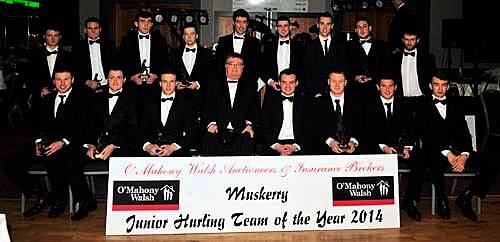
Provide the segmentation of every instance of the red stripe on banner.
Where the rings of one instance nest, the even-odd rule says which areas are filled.
[[[112,205],[112,210],[115,211],[133,211],[160,210],[179,210],[179,205],[177,204],[156,204],[154,205]]]
[[[381,205],[394,204],[394,199],[382,199],[378,200],[353,200],[337,201],[333,201],[333,206],[353,206],[372,205]]]

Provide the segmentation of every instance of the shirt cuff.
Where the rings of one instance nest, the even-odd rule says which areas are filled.
[[[64,145],[68,145],[71,143],[65,138],[62,139],[62,141],[66,144]]]
[[[443,155],[446,157],[447,157],[449,152],[452,152],[449,150],[442,150],[441,153]]]
[[[301,148],[298,144],[294,143],[293,145],[296,149],[296,151],[300,151],[301,149]]]
[[[359,142],[353,137],[351,137],[350,140],[350,142],[353,142],[356,148],[359,144]]]
[[[198,81],[196,81],[194,82],[198,85],[197,86],[196,90],[199,90],[201,86]]]
[[[83,144],[83,147],[88,149],[90,144]]]
[[[270,149],[276,150],[276,145],[280,144],[279,143],[275,143],[269,147],[272,148]]]
[[[245,120],[245,124],[248,125],[252,125],[252,122],[247,120]]]
[[[271,81],[273,81],[273,79],[269,78],[267,82],[268,85],[271,86]]]
[[[147,143],[144,143],[143,147],[143,151],[146,151],[147,153],[146,146],[147,146],[151,144],[150,142],[145,142]]]
[[[404,148],[408,148],[411,152],[413,148],[413,147],[414,146],[404,146]]]
[[[330,144],[334,139],[330,137],[324,142],[329,146],[330,146]]]
[[[461,156],[462,155],[470,156],[470,153],[468,152],[461,152]]]
[[[173,143],[173,146],[174,144],[176,148],[175,151],[176,151],[182,148],[182,147],[177,144],[178,143]]]
[[[37,144],[41,142],[43,140],[39,138],[40,139],[36,139],[35,141],[35,144]]]
[[[211,122],[207,125],[207,129],[212,125],[216,125],[216,122]]]
[[[388,145],[385,144],[379,144],[380,149],[383,151],[384,151],[384,147]]]

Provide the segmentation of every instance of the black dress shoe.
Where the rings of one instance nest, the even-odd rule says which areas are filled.
[[[57,202],[53,204],[48,214],[48,217],[53,218],[60,216],[65,210],[65,202],[61,201],[57,201]]]
[[[437,212],[438,216],[445,220],[446,220],[450,219],[451,215],[451,212],[449,207],[447,198],[443,198],[445,199],[439,199],[437,206]]]
[[[473,209],[472,208],[472,201],[471,203],[472,197],[472,193],[469,191],[465,191],[458,196],[455,202],[456,206],[460,208],[461,208],[461,212],[463,216],[473,221],[477,221],[477,216]]]
[[[41,212],[45,207],[49,205],[49,200],[47,196],[39,196],[33,206],[23,213],[24,216],[26,217],[30,217],[35,215]]]
[[[71,221],[72,220],[76,221],[82,219],[87,216],[89,212],[93,211],[97,208],[97,204],[96,200],[93,200],[89,201],[82,201],[78,202],[77,206],[76,211],[71,217]]]
[[[416,202],[413,200],[404,200],[401,207],[403,211],[406,211],[407,215],[411,218],[417,221],[421,221],[421,215],[417,207],[416,206]]]

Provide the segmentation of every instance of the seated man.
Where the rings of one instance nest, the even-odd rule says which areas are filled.
[[[463,113],[458,102],[452,98],[446,96],[449,86],[449,81],[442,73],[437,73],[433,75],[429,86],[433,94],[425,100],[419,107],[416,114],[416,120],[422,141],[423,158],[420,162],[416,162],[417,166],[412,167],[412,173],[409,178],[409,184],[402,206],[411,217],[418,220],[419,216],[411,216],[419,212],[415,205],[419,198],[420,190],[426,167],[430,172],[430,177],[435,187],[436,193],[438,199],[437,208],[437,213],[441,218],[446,220],[450,218],[451,214],[447,196],[444,190],[444,173],[450,169],[455,172],[463,172],[466,165],[471,165],[469,161],[469,153],[472,149],[471,138]]]
[[[208,155],[252,155],[253,147],[254,131],[252,126],[255,122],[258,110],[258,106],[257,97],[254,86],[255,82],[243,80],[242,76],[244,67],[243,57],[239,54],[233,53],[226,58],[225,71],[225,76],[216,83],[206,103],[204,119],[207,130],[203,142],[204,151]]]
[[[366,103],[365,116],[370,118],[365,119],[365,141],[366,145],[365,150],[366,153],[398,154],[402,159],[406,160],[410,158],[410,152],[413,148],[414,138],[411,129],[411,113],[404,102],[399,98],[394,95],[397,88],[394,81],[390,75],[382,74],[376,86],[380,94],[377,98]]]
[[[279,85],[281,93],[267,96],[264,102],[262,113],[262,134],[266,148],[263,152],[263,154],[273,155],[277,154],[282,155],[301,154],[305,154],[306,136],[311,133],[307,130],[311,127],[309,109],[310,105],[301,95],[295,92],[298,82],[296,74],[290,69],[285,69],[280,74],[279,81]]]
[[[83,146],[85,149],[72,160],[69,169],[69,180],[75,200],[78,204],[76,211],[71,217],[72,220],[79,220],[87,216],[88,213],[96,209],[97,205],[96,201],[88,187],[86,180],[83,174],[83,170],[86,165],[93,162],[103,162],[107,165],[110,156],[125,156],[131,154],[130,141],[137,125],[135,114],[135,95],[132,94],[129,89],[123,87],[125,80],[123,72],[115,68],[111,68],[108,75],[108,85],[103,87],[103,91],[95,94]]]
[[[140,119],[139,127],[137,131],[137,136],[138,146],[141,150],[139,155],[156,156],[160,157],[173,156],[185,156],[196,141],[197,137],[196,118],[196,110],[187,97],[175,91],[176,83],[176,76],[175,72],[169,70],[160,75],[160,83],[161,89],[154,93],[154,96],[144,101],[140,109],[139,115]]]
[[[61,67],[61,69],[54,69],[54,83],[56,91],[52,92],[41,99],[39,116],[35,125],[36,137],[34,154],[35,158],[31,157],[33,153],[29,152],[23,153],[12,162],[8,164],[7,170],[7,174],[10,180],[14,182],[22,191],[24,195],[28,198],[35,194],[37,200],[33,206],[24,212],[24,216],[29,217],[40,213],[46,206],[51,205],[48,217],[57,217],[64,212],[67,200],[68,188],[67,173],[65,167],[81,145],[83,127],[87,120],[88,114],[89,101],[87,93],[72,87],[74,80],[72,72],[67,69]],[[46,167],[51,189],[50,194],[37,183],[35,179],[27,173],[27,169],[31,161],[43,162]],[[30,157],[25,157],[27,153]]]
[[[362,114],[362,108],[361,103],[357,100],[349,93],[344,92],[347,83],[344,72],[340,70],[333,70],[329,72],[328,83],[330,91],[328,96],[327,94],[316,99],[317,116],[316,118],[319,143],[318,152],[322,154],[337,154],[346,153],[348,154],[359,153],[359,141],[361,133]]]

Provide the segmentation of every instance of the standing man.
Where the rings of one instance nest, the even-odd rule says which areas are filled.
[[[65,210],[68,194],[68,177],[66,169],[68,162],[82,145],[83,129],[87,121],[88,115],[89,103],[88,95],[77,88],[72,87],[74,80],[72,73],[68,69],[63,68],[54,70],[54,78],[53,83],[55,90],[41,99],[39,115],[37,120],[35,148],[31,155],[25,156],[31,152],[22,152],[12,163],[8,164],[7,170],[8,178],[21,189],[24,195],[28,198],[34,195],[36,200],[33,206],[24,212],[24,216],[29,217],[33,216],[39,213],[47,206],[51,206],[48,217],[57,217],[62,214]],[[40,186],[32,176],[26,172],[29,165],[32,161],[45,163],[51,188],[50,194]]]
[[[83,174],[83,170],[87,164],[95,162],[105,162],[107,165],[111,156],[115,157],[120,156],[132,155],[131,144],[131,140],[137,126],[135,111],[135,95],[130,93],[130,89],[124,88],[125,79],[122,71],[117,68],[113,68],[109,70],[108,79],[108,85],[103,86],[103,91],[95,94],[91,111],[84,139],[83,150],[71,160],[69,167],[69,180],[72,190],[73,196],[78,205],[75,213],[71,216],[71,220],[79,220],[87,216],[88,213],[96,209],[97,203],[90,190]]]
[[[405,29],[411,28],[416,26],[416,16],[410,8],[406,3],[406,0],[392,0],[393,5],[396,9],[396,13],[393,18],[389,26],[388,35],[388,42],[391,53],[394,53],[402,50],[403,48],[402,44],[400,40],[403,36]]]
[[[363,117],[363,108],[361,103],[349,93],[345,92],[345,88],[347,84],[344,72],[340,70],[333,69],[330,73],[327,82],[330,88],[330,92],[326,95],[322,96],[316,100],[317,112],[318,117],[316,118],[318,135],[318,152],[322,154],[337,154],[346,153],[351,154],[355,152],[359,154],[359,149]]]
[[[310,122],[310,104],[300,94],[295,92],[296,88],[299,84],[295,72],[290,69],[285,69],[280,73],[279,84],[280,95],[271,95],[265,99],[262,112],[262,121],[261,125],[266,147],[263,154],[274,155],[278,154],[280,155],[307,154],[305,145],[311,140],[307,138],[311,131],[312,126]]]
[[[237,9],[233,14],[233,33],[219,38],[216,53],[217,69],[223,76],[225,69],[227,56],[233,53],[237,53],[241,55],[245,64],[243,76],[245,76],[246,81],[250,81],[256,91],[257,89],[257,80],[260,74],[260,66],[261,56],[260,41],[256,38],[246,33],[249,22],[249,15],[247,11],[243,9]]]
[[[189,99],[181,93],[176,92],[176,74],[172,71],[168,70],[161,75],[160,85],[162,90],[154,93],[152,98],[145,101],[141,107],[140,119],[140,123],[137,134],[138,145],[140,149],[139,155],[164,157],[169,156],[187,156],[189,149],[193,146],[197,139],[196,118],[196,114]]]
[[[434,56],[422,50],[418,49],[418,45],[420,40],[416,31],[409,29],[404,32],[402,40],[405,50],[396,52],[392,55],[393,67],[393,72],[398,89],[396,95],[404,97],[402,98],[409,103],[412,110],[415,110],[419,103],[423,101],[425,97],[431,96],[431,91],[428,87],[432,77],[432,75],[436,70],[436,66]]]
[[[253,127],[257,119],[258,111],[258,103],[254,83],[245,80],[243,75],[245,62],[243,60],[243,56],[237,53],[233,53],[226,58],[226,75],[216,83],[213,93],[207,101],[208,105],[206,109],[205,120],[204,124],[207,130],[203,142],[204,151],[208,155],[251,155],[253,150],[254,131]]]
[[[419,199],[422,182],[426,169],[429,169],[431,180],[435,187],[437,198],[437,213],[441,218],[446,220],[450,218],[451,214],[447,196],[444,189],[444,173],[449,170],[456,172],[463,172],[466,166],[472,165],[469,159],[469,155],[472,149],[471,141],[471,137],[466,123],[464,114],[458,102],[452,98],[447,97],[446,93],[449,88],[449,82],[447,77],[440,73],[435,73],[429,86],[433,94],[426,98],[417,111],[416,119],[422,141],[422,149],[424,153],[424,158],[419,161],[413,168],[409,178],[409,184],[402,204],[402,208],[407,211],[408,215],[414,219],[418,220],[420,214],[415,206]]]
[[[144,81],[148,86],[158,79],[158,76],[164,68],[170,65],[170,49],[164,37],[158,31],[152,31],[153,25],[153,17],[151,13],[147,11],[140,11],[136,16],[134,20],[134,24],[138,31],[131,31],[122,39],[119,52],[119,58],[122,63],[122,67],[125,72],[125,77],[127,78],[137,85],[142,85]]]
[[[387,72],[390,68],[388,51],[385,43],[372,37],[372,26],[367,17],[357,17],[355,21],[355,31],[358,37],[351,41],[349,41],[346,47],[347,77],[348,80],[353,80],[350,84],[349,88],[356,97],[363,99],[371,97],[377,97],[378,95],[376,83],[381,73]]]
[[[173,61],[177,75],[177,81],[176,86],[178,91],[185,93],[186,97],[190,98],[197,111],[199,111],[206,96],[206,92],[211,89],[213,85],[214,71],[215,66],[213,62],[208,49],[204,48],[197,43],[198,37],[198,31],[196,25],[189,23],[183,26],[183,36],[184,44],[174,51]]]
[[[73,59],[76,71],[75,77],[79,83],[88,87],[94,90],[101,86],[108,85],[106,76],[117,57],[117,51],[113,42],[102,39],[100,36],[102,29],[99,20],[95,17],[90,17],[85,22],[85,29],[84,27],[85,38],[74,45],[72,49]]]
[[[318,17],[318,23],[319,33],[318,37],[310,42],[306,49],[305,56],[303,64],[304,82],[307,94],[311,97],[318,97],[326,94],[327,86],[324,80],[328,78],[329,72],[333,67],[344,70],[345,56],[344,44],[334,39],[331,33],[334,26],[332,14],[325,12]]]

